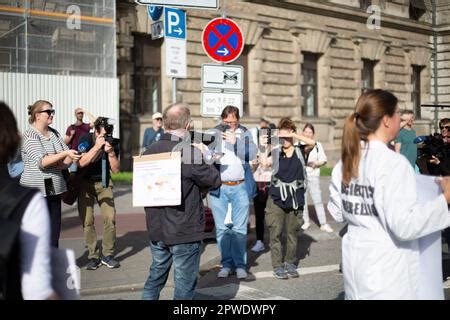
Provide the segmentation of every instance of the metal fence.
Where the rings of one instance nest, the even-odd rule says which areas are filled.
[[[75,122],[74,109],[81,106],[94,115],[95,117],[102,116],[119,119],[119,84],[118,79],[110,79],[91,77],[46,75],[38,74],[10,73],[4,73],[0,72],[0,101],[5,101],[12,109],[16,117],[20,130],[22,131],[27,128],[28,124],[27,106],[40,99],[50,101],[56,111],[52,127],[56,128],[63,136],[68,126]],[[119,121],[116,121],[114,132],[114,137],[119,137]],[[83,121],[88,122],[88,117]]]

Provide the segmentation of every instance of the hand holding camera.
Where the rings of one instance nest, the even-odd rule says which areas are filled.
[[[429,160],[430,163],[435,165],[439,165],[440,164],[440,160],[436,157],[433,155],[431,155],[431,160]]]
[[[110,154],[114,152],[114,149],[112,145],[107,141],[105,141],[104,147],[104,151],[108,154]]]
[[[233,145],[236,144],[237,140],[235,133],[234,133],[230,131],[225,131],[227,132],[222,133],[222,138],[227,142]]]
[[[102,149],[106,143],[105,138],[104,136],[98,136],[96,139],[95,144],[95,148],[98,150]]]

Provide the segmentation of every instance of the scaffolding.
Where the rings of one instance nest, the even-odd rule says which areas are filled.
[[[56,1],[38,0],[24,0],[12,1],[0,0],[0,72],[28,73],[58,75],[69,75],[116,78],[116,66],[115,21],[116,17],[115,0],[60,0]]]

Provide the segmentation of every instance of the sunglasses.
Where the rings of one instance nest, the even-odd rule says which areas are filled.
[[[77,114],[79,115],[80,114],[84,114],[84,112],[78,112]]]
[[[51,109],[46,109],[48,110],[44,110],[37,112],[40,113],[47,113],[49,117],[55,114],[55,110]]]
[[[160,121],[164,120],[161,118],[156,118],[155,120]]]
[[[440,130],[447,129],[445,130],[450,130],[450,125],[448,126],[442,126],[441,125]]]

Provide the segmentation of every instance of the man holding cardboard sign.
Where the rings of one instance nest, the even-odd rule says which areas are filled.
[[[170,106],[164,111],[163,120],[165,133],[158,142],[154,143],[146,150],[145,155],[152,155],[170,153],[178,153],[181,149],[181,205],[145,206],[147,226],[153,263],[150,268],[150,273],[144,287],[143,300],[154,300],[159,298],[160,292],[166,283],[173,260],[175,271],[175,282],[174,299],[191,300],[194,296],[197,279],[201,249],[201,242],[204,236],[205,219],[201,191],[207,189],[214,189],[221,186],[220,174],[214,166],[205,163],[200,149],[190,144],[190,136],[188,130],[191,121],[189,107],[183,104],[175,104]],[[169,184],[174,182],[165,181]]]

